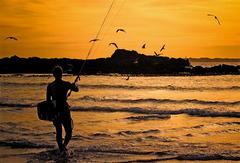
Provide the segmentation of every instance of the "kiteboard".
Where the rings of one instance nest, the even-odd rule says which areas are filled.
[[[45,101],[38,103],[37,107],[37,111],[38,117],[40,120],[51,121],[53,121],[55,117],[56,113],[55,115],[55,111],[52,103],[50,102]]]

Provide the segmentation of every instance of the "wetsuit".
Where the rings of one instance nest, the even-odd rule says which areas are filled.
[[[62,150],[69,142],[72,136],[72,121],[68,103],[67,102],[67,93],[69,90],[76,91],[77,93],[78,89],[75,85],[68,82],[64,81],[60,79],[58,80],[56,80],[49,84],[47,88],[47,101],[52,102],[54,106],[56,117],[53,123],[56,129],[56,139],[60,150]],[[62,141],[62,124],[63,125],[66,135],[65,134],[64,144]]]

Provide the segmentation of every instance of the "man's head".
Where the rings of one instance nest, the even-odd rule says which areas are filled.
[[[57,81],[58,78],[59,79],[63,78],[62,77],[63,70],[61,66],[56,66],[54,67],[52,73],[53,71],[53,75]]]

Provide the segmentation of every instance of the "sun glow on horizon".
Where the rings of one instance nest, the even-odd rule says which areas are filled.
[[[166,48],[163,52],[163,55],[171,57],[193,57],[198,58],[202,57],[217,58],[240,58],[240,22],[239,18],[240,10],[240,1],[236,0],[204,0],[200,1],[190,0],[184,0],[180,2],[176,0],[165,1],[157,0],[135,0],[131,1],[127,0],[116,0],[108,18],[99,37],[100,41],[96,43],[90,58],[103,58],[111,56],[115,49],[115,46],[109,46],[109,42],[116,42],[119,48],[133,50],[149,55],[154,55],[154,51],[159,51],[162,45],[166,44]],[[83,0],[75,0],[71,1],[61,0],[46,1],[32,0],[2,0],[0,3],[0,40],[0,53],[1,57],[16,55],[23,57],[29,57],[33,56],[49,58],[61,57],[74,58],[85,58],[88,51],[91,45],[88,41],[94,38],[110,5],[111,0],[91,0],[87,1]],[[222,25],[219,25],[213,17],[206,16],[208,13],[217,15]],[[4,39],[9,36],[14,36],[18,38],[18,41]],[[116,34],[116,28],[122,28],[126,30],[126,33],[120,32]],[[146,49],[141,48],[146,42]]]

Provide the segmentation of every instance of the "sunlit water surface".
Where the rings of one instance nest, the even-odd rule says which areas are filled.
[[[128,80],[121,76],[82,76],[78,84],[80,91],[71,95],[68,100],[71,107],[74,124],[73,138],[69,145],[70,155],[66,158],[59,158],[57,152],[53,125],[49,122],[38,120],[36,113],[36,104],[44,100],[46,95],[46,87],[54,78],[50,75],[7,75],[1,75],[0,82],[0,128],[0,160],[7,161],[19,158],[19,161],[58,161],[62,159],[72,162],[92,162],[150,161],[204,160],[240,160],[240,76],[234,76],[230,75],[220,76],[154,77],[132,77]],[[73,81],[74,76],[64,76],[64,80]]]

